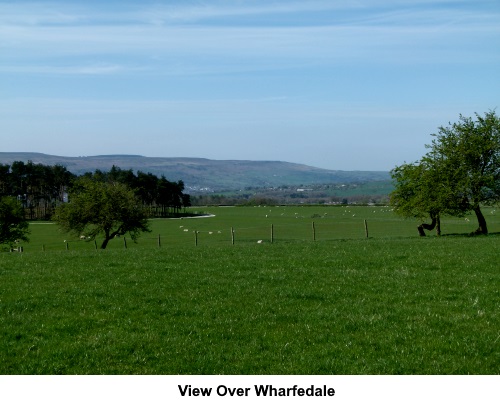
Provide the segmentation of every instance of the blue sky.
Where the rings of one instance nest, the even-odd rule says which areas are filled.
[[[339,170],[389,170],[399,164],[420,159],[438,127],[458,120],[459,114],[470,116],[500,107],[500,1],[350,0],[81,1],[0,1],[0,134],[2,151],[26,151],[68,156],[111,154],[138,154],[154,157],[201,157],[216,159],[280,160]]]

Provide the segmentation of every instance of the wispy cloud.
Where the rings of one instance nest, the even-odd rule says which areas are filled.
[[[500,33],[500,26],[489,27],[481,26],[416,27],[412,26],[402,27],[331,26],[311,27],[268,27],[264,28],[248,27],[146,27],[134,26],[118,27],[108,26],[86,27],[40,27],[29,29],[4,27],[0,33],[5,38],[2,46],[3,62],[12,65],[25,63],[31,66],[42,66],[49,61],[56,61],[61,58],[91,58],[100,60],[101,65],[73,71],[74,73],[103,72],[120,72],[124,60],[130,58],[143,65],[168,71],[179,65],[195,71],[202,65],[208,66],[218,64],[223,68],[259,68],[270,65],[288,68],[305,64],[343,65],[368,61],[372,63],[420,63],[455,63],[463,59],[464,46],[476,51],[481,49],[481,43],[491,42],[493,36],[498,40]],[[467,63],[481,62],[481,54]],[[488,58],[494,56],[490,52],[482,55]],[[69,74],[72,69],[60,68]]]
[[[326,66],[331,65],[364,63],[449,63],[462,59],[464,45],[484,42],[500,36],[500,12],[476,13],[471,8],[425,7],[427,0],[399,1],[388,7],[385,1],[346,1],[336,2],[316,0],[310,1],[242,3],[241,7],[218,1],[203,3],[181,2],[174,6],[162,6],[147,4],[140,6],[127,4],[119,10],[107,7],[94,9],[45,3],[0,5],[0,33],[4,67],[0,69],[6,71],[15,65],[18,72],[81,74],[106,74],[124,72],[138,72],[137,67],[127,65],[127,59],[133,59],[149,72],[153,70],[166,74],[195,73],[253,69],[301,67],[305,64]],[[75,68],[58,65],[60,58],[73,58]],[[316,17],[311,21],[299,19],[309,12]],[[90,65],[84,60],[90,58],[100,62]],[[443,1],[438,4],[461,4],[462,2]],[[245,22],[237,26],[235,22]]]
[[[431,7],[428,0],[398,1],[389,4],[385,1],[339,1],[314,0],[283,2],[243,2],[236,6],[226,2],[181,2],[168,5],[126,3],[120,8],[108,6],[93,8],[62,3],[19,3],[0,4],[0,48],[3,57],[0,63],[0,72],[29,74],[101,75],[146,73],[167,76],[216,74],[311,67],[357,66],[361,64],[398,65],[413,65],[467,63],[480,63],[498,61],[500,54],[486,51],[483,45],[500,39],[500,11],[487,13],[483,10],[476,12],[459,1],[443,1]],[[463,59],[465,50],[474,57]],[[301,18],[313,14],[313,19]]]
[[[350,8],[357,8],[356,2],[346,0],[333,2],[325,0],[281,1],[261,1],[230,3],[226,1],[213,1],[209,2],[189,1],[169,2],[165,4],[147,1],[138,3],[132,3],[125,1],[119,3],[120,9],[116,10],[116,4],[110,5],[105,2],[94,4],[90,7],[69,3],[65,4],[50,2],[22,2],[0,4],[0,23],[5,24],[28,25],[58,25],[104,23],[109,22],[131,24],[175,24],[200,23],[227,18],[240,18],[300,14],[307,12],[322,12]]]
[[[445,19],[452,20],[457,13],[472,16],[476,15],[477,5],[464,0],[393,0],[389,2],[385,0],[343,0],[335,1],[325,0],[263,1],[231,2],[216,0],[208,2],[192,1],[174,1],[166,3],[150,2],[95,2],[85,3],[42,1],[38,2],[21,0],[14,2],[0,4],[0,25],[38,26],[43,25],[121,25],[165,24],[169,25],[184,24],[211,24],[238,25],[245,24],[272,25],[277,22],[303,25],[304,18],[313,13],[316,21],[323,21],[322,16],[328,21],[335,22],[360,20],[366,22],[409,22],[400,18],[405,15],[413,15],[412,24],[419,23],[419,15],[430,21]],[[495,0],[479,0],[482,5],[490,5],[491,11],[499,11]]]
[[[359,8],[358,2],[348,1],[336,1],[336,2],[316,0],[310,1],[262,2],[231,4],[214,1],[209,3],[185,5],[180,7],[159,5],[148,7],[143,11],[136,15],[144,21],[148,21],[156,24],[187,23],[197,23],[211,21],[216,21],[225,18],[239,19],[240,18],[250,18],[266,16],[289,15],[297,14],[303,16],[303,13],[321,12],[345,9],[346,8]]]
[[[93,65],[85,65],[59,66],[37,65],[18,65],[4,66],[0,65],[0,73],[37,74],[73,75],[87,75],[91,76],[100,75],[109,75],[121,73],[141,72],[147,69],[143,68],[134,68],[127,66],[122,66],[114,64],[97,64]]]
[[[39,0],[0,0],[0,132],[10,134],[1,147],[16,151],[21,144],[50,153],[71,154],[116,153],[117,144],[129,152],[150,155],[196,155],[219,158],[269,158],[303,162],[307,153],[311,164],[341,169],[362,163],[365,169],[390,168],[394,162],[419,158],[418,147],[428,143],[427,137],[437,126],[456,118],[459,112],[469,115],[495,107],[497,102],[500,31],[500,9],[497,0],[237,0],[143,0]],[[396,156],[396,149],[408,150],[407,156]],[[345,152],[356,148],[357,160]],[[357,151],[362,143],[366,153],[362,158]],[[318,161],[318,148],[322,152],[324,165]]]

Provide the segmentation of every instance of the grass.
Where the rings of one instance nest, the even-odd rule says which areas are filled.
[[[0,374],[497,374],[500,367],[500,274],[498,270],[499,234],[474,238],[455,236],[420,238],[411,236],[356,238],[337,238],[331,233],[313,243],[310,239],[311,217],[323,207],[285,207],[292,212],[286,221],[279,211],[273,221],[282,226],[308,225],[305,239],[284,236],[273,243],[254,243],[260,228],[267,228],[271,208],[215,208],[218,217],[183,221],[154,221],[155,231],[164,231],[166,241],[161,249],[146,240],[125,250],[121,243],[105,251],[95,251],[82,241],[78,248],[41,251],[39,238],[43,229],[45,242],[62,238],[53,225],[33,230],[32,241],[23,254],[0,254]],[[226,239],[210,241],[208,230],[249,228],[248,238],[231,245]],[[370,220],[385,222],[388,229],[406,232],[406,222],[393,218],[389,212],[380,212]],[[197,224],[205,238],[196,248],[179,223]],[[463,223],[450,219],[445,226],[450,230],[461,229]],[[340,210],[328,212],[339,220],[343,216]],[[499,224],[492,217],[490,228],[494,231]],[[313,220],[330,224],[328,216]],[[408,230],[415,234],[414,224],[408,223]]]
[[[257,207],[214,207],[192,208],[192,212],[203,212],[216,216],[209,218],[160,219],[151,221],[152,232],[141,236],[139,243],[135,244],[128,238],[127,249],[157,248],[159,234],[162,247],[167,248],[190,247],[195,245],[194,231],[198,232],[197,238],[199,246],[221,247],[231,243],[231,227],[234,231],[235,243],[256,243],[259,239],[265,243],[271,241],[271,225],[274,232],[274,242],[293,241],[313,241],[312,225],[314,221],[316,241],[332,241],[346,239],[365,239],[364,219],[367,221],[370,238],[415,238],[417,221],[397,218],[389,207],[375,206],[371,207],[361,206],[259,206]],[[24,245],[25,252],[46,251],[79,250],[91,251],[96,250],[93,242],[83,241],[77,236],[59,233],[55,224],[41,221],[31,223],[30,243]],[[442,223],[443,234],[468,234],[477,228],[474,216],[463,218],[443,218]],[[483,210],[492,234],[500,232],[500,213],[490,208]],[[112,241],[107,249],[124,249],[123,237]]]

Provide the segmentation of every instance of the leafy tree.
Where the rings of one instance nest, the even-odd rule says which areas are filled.
[[[159,179],[155,174],[138,171],[136,176],[131,169],[127,170],[123,170],[114,165],[108,173],[97,169],[94,173],[88,172],[81,177],[100,182],[123,183],[133,190],[135,194],[150,213],[154,211],[157,216],[159,208],[161,216],[167,216],[171,210],[176,213],[184,206],[190,205],[189,195],[183,193],[184,187],[184,181],[173,182],[169,181],[162,175]]]
[[[441,162],[432,160],[426,156],[421,160],[411,164],[404,164],[392,170],[391,175],[395,182],[395,189],[390,195],[391,204],[395,207],[396,214],[409,218],[415,218],[423,221],[417,228],[420,236],[425,236],[425,230],[432,230],[436,227],[436,234],[441,236],[441,216],[445,214],[459,216],[463,215],[465,206],[454,184],[447,176],[442,167]],[[424,223],[426,218],[430,218],[431,224]]]
[[[476,234],[487,234],[488,232],[486,220],[481,210],[481,205],[494,204],[500,202],[500,118],[491,110],[482,117],[476,114],[476,120],[460,115],[460,121],[447,127],[440,127],[430,147],[430,151],[427,155],[427,159],[439,162],[442,173],[447,178],[449,195],[453,197],[454,205],[462,215],[472,210],[476,215],[478,223]]]
[[[63,201],[65,193],[71,182],[76,176],[71,173],[62,165],[47,166],[40,164],[34,164],[30,160],[26,164],[21,161],[16,161],[9,165],[4,165],[0,164],[0,195],[7,195],[16,197],[22,202],[25,207],[42,206],[52,206]]]
[[[52,166],[50,172],[50,180],[51,178],[50,187],[50,195],[55,201],[60,202],[64,202],[64,197],[68,187],[76,176],[70,172],[62,165],[57,164]]]
[[[395,208],[395,212],[399,215],[409,218],[415,218],[423,221],[417,228],[421,237],[426,235],[424,229],[429,230],[436,228],[437,235],[441,234],[440,221],[440,215],[443,209],[439,202],[439,197],[434,186],[434,177],[437,173],[420,161],[412,164],[404,164],[392,170],[391,175],[396,182],[394,191],[390,194],[391,203]],[[427,224],[423,222],[428,216],[432,220],[431,224]]]
[[[152,205],[155,201],[157,195],[157,191],[158,177],[150,173],[146,173],[139,171],[137,172],[136,189],[136,193],[141,199],[144,205]]]
[[[476,215],[479,226],[475,233],[488,234],[486,221],[481,211],[481,205],[500,202],[500,120],[491,110],[482,117],[476,114],[476,121],[462,116],[458,122],[446,127],[439,127],[438,134],[434,134],[435,139],[429,147],[430,151],[418,162],[399,166],[392,170],[391,174],[395,182],[395,189],[391,195],[391,202],[395,207],[395,211],[402,216],[423,219],[429,216],[433,222],[429,225],[423,224],[419,226],[419,233],[425,236],[424,229],[432,229],[436,225],[438,234],[440,233],[440,216],[444,214],[462,216],[473,210]]]
[[[31,161],[26,162],[16,161],[9,165],[0,164],[0,196],[14,196],[24,207],[30,210],[26,213],[32,218],[50,218],[56,206],[65,201],[68,189],[77,177],[61,165],[46,166],[41,164],[35,164]],[[109,172],[96,169],[94,173],[88,172],[79,177],[86,179],[100,182],[121,183],[129,187],[149,210],[152,215],[168,216],[172,212],[177,213],[182,207],[190,204],[189,195],[183,193],[184,185],[182,181],[170,182],[162,175],[160,179],[155,174],[138,172],[136,176],[131,169],[123,170],[114,165]]]
[[[70,201],[58,207],[54,216],[55,220],[63,231],[72,233],[78,236],[85,235],[89,240],[93,240],[102,235],[104,239],[101,245],[101,249],[105,249],[110,240],[116,236],[128,233],[135,243],[142,232],[150,232],[146,214],[141,203],[129,187],[121,183],[101,182],[86,178],[76,181],[70,193]]]
[[[7,244],[11,246],[18,240],[28,241],[27,234],[29,233],[28,228],[28,223],[25,219],[25,214],[22,205],[13,197],[0,197],[0,244]]]

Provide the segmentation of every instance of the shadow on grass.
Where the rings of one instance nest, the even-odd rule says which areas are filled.
[[[500,232],[491,232],[487,235],[474,233],[475,232],[469,233],[452,233],[442,234],[441,236],[437,236],[433,235],[433,237],[439,237],[443,238],[448,237],[455,237],[474,238],[478,238],[492,236],[496,236],[500,235]]]

